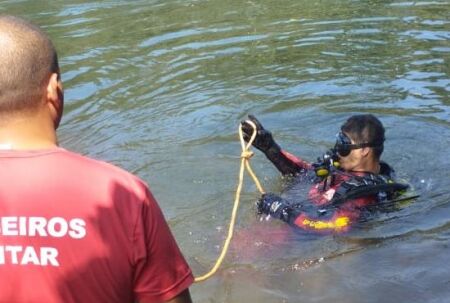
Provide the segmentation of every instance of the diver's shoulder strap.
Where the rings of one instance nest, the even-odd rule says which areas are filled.
[[[349,180],[342,182],[336,191],[331,201],[332,205],[338,205],[348,200],[374,195],[378,195],[379,198],[383,200],[392,198],[396,192],[399,192],[407,189],[410,185],[394,182],[389,176],[383,175],[368,174],[365,176],[352,176]]]

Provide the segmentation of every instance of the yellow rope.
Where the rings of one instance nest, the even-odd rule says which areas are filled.
[[[241,163],[239,173],[239,182],[236,190],[235,199],[228,231],[228,234],[223,247],[221,253],[212,269],[206,274],[202,276],[195,278],[195,282],[200,282],[205,280],[209,278],[214,274],[220,266],[226,254],[233,235],[237,212],[240,200],[240,196],[242,188],[244,176],[244,169],[246,168],[248,172],[253,179],[257,187],[261,194],[265,192],[258,179],[254,173],[250,165],[249,160],[253,155],[253,153],[250,148],[257,135],[257,128],[255,124],[251,121],[247,120],[246,123],[250,124],[253,128],[253,132],[251,137],[248,143],[246,143],[243,137],[242,124],[239,128],[239,133],[240,141],[242,149],[241,158]]]

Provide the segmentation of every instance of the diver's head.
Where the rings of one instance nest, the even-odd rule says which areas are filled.
[[[340,167],[346,171],[363,171],[378,172],[379,160],[384,148],[385,130],[381,122],[375,116],[368,114],[351,116],[341,127],[341,132],[337,133],[335,150],[339,158]]]

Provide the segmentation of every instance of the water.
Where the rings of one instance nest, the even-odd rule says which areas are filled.
[[[111,162],[137,174],[150,184],[188,261],[197,276],[207,271],[217,257],[225,235],[237,180],[240,148],[237,136],[237,124],[249,113],[254,113],[273,134],[282,147],[311,161],[333,144],[334,134],[347,117],[356,113],[375,113],[386,126],[388,136],[383,158],[395,167],[399,176],[408,180],[422,193],[420,198],[391,213],[384,213],[340,236],[304,236],[275,221],[260,222],[254,214],[254,202],[258,196],[255,186],[247,178],[232,248],[218,274],[209,280],[191,287],[193,300],[201,302],[448,302],[450,287],[448,254],[450,234],[449,150],[450,146],[450,2],[441,0],[435,1],[330,1],[217,1],[61,1],[0,1],[0,12],[23,16],[42,26],[51,36],[59,51],[67,102],[63,124],[59,131],[61,145],[86,155]],[[251,162],[266,190],[279,192],[284,185],[277,172],[258,152]]]

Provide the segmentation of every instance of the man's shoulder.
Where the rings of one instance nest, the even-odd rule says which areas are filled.
[[[98,169],[103,169],[112,173],[124,174],[133,175],[124,169],[117,166],[111,163],[85,155],[75,152],[64,149],[60,149],[59,155],[67,160],[71,161],[78,162],[85,165],[91,166]]]
[[[390,178],[393,178],[395,174],[395,171],[392,166],[390,166],[387,162],[381,161],[380,162],[380,175],[382,175],[386,176]]]
[[[134,188],[140,191],[146,191],[147,186],[143,180],[137,176],[120,167],[102,160],[97,159],[71,151],[63,149],[60,149],[58,153],[55,153],[55,157],[53,160],[55,165],[60,165],[67,169],[67,173],[79,175],[90,180],[99,186],[102,184],[114,182],[115,184]]]

